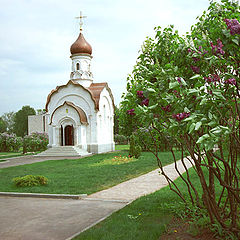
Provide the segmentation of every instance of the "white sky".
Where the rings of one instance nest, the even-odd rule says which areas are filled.
[[[48,93],[58,85],[66,84],[70,77],[71,68],[70,49],[71,44],[77,39],[79,32],[79,22],[75,18],[81,10],[88,19],[84,19],[83,32],[85,38],[91,45],[93,49],[92,70],[94,77],[94,82],[107,82],[112,90],[115,100],[115,104],[119,104],[122,94],[125,90],[127,77],[132,71],[142,45],[147,36],[154,36],[154,27],[158,26],[165,27],[171,24],[182,34],[190,30],[190,26],[196,22],[196,17],[209,7],[209,0],[0,0],[0,115],[6,112],[20,110],[25,104],[37,109],[44,109]]]

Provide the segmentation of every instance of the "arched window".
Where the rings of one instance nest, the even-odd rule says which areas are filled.
[[[80,64],[78,62],[76,65],[76,70],[80,70]]]

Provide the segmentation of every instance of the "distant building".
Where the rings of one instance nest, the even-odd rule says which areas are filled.
[[[106,82],[102,83],[94,83],[91,70],[92,48],[89,43],[85,40],[81,30],[77,39],[72,45],[70,49],[72,62],[72,70],[70,76],[70,80],[64,85],[58,86],[48,94],[46,105],[46,113],[42,115],[29,116],[29,135],[33,132],[46,132],[49,136],[49,148],[57,148],[59,153],[63,146],[72,146],[81,156],[87,153],[101,153],[115,150],[115,145],[113,136],[114,112],[114,100],[111,90]],[[45,154],[54,155],[53,150],[49,149]]]

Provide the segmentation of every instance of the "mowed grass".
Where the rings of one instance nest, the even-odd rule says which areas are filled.
[[[10,158],[13,157],[22,156],[23,154],[19,152],[0,152],[0,159]]]
[[[110,160],[117,156],[128,156],[128,149],[119,151],[103,154],[99,154],[80,159],[52,160],[19,166],[0,169],[0,192],[24,192],[41,193],[64,194],[90,194],[110,187],[153,170],[157,168],[157,162],[152,153],[144,152],[140,158],[136,160],[120,164],[116,164]],[[25,175],[42,175],[48,178],[49,182],[47,185],[30,187],[16,187],[11,180],[16,177],[24,176]],[[170,152],[161,152],[159,155],[164,165],[171,164],[173,160]],[[177,153],[177,157],[180,157],[180,153]]]
[[[122,209],[114,213],[109,217],[103,221],[77,236],[74,240],[110,240],[114,239],[121,240],[159,240],[161,236],[165,233],[168,225],[177,214],[182,216],[185,211],[185,206],[180,198],[177,194],[170,190],[169,186],[168,186],[152,194],[140,198],[136,200]],[[202,190],[199,178],[192,167],[189,171],[190,178],[199,195],[201,196]],[[175,182],[181,191],[186,200],[190,201],[187,186],[183,182],[181,178],[178,178]],[[216,196],[220,196],[222,188],[217,180],[215,183]],[[206,219],[199,220],[205,226],[210,226]],[[203,172],[208,180],[208,171],[203,168]],[[192,228],[193,232],[197,233],[200,230]],[[186,178],[186,172],[182,175]],[[240,163],[238,163],[238,167],[240,167]]]
[[[170,190],[168,186],[152,194],[139,198],[124,208],[114,213],[106,219],[78,236],[73,240],[110,240],[114,239],[121,240],[159,240],[160,236],[165,232],[168,224],[170,223],[176,212],[184,211],[184,207],[183,203],[176,193]],[[190,176],[194,185],[199,193],[201,191],[200,183],[196,174],[193,169],[190,169]],[[176,181],[177,184],[187,199],[188,194],[186,186],[179,177]]]

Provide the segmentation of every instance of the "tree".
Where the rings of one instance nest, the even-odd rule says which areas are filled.
[[[4,122],[1,116],[0,119],[0,133],[6,132],[7,128],[7,126],[5,122],[5,120]]]
[[[17,112],[16,113],[14,119],[14,131],[18,137],[19,136],[24,137],[28,132],[28,116],[31,115],[36,115],[36,113],[34,109],[29,106],[23,106],[22,109]]]
[[[186,176],[179,175],[187,187],[191,203],[199,208],[207,211],[210,223],[233,235],[239,239],[240,235],[240,200],[239,181],[240,167],[238,159],[240,152],[240,96],[239,92],[240,82],[240,16],[238,3],[234,1],[222,0],[220,4],[211,0],[209,9],[199,18],[197,23],[191,29],[191,33],[182,38],[171,26],[162,30],[159,26],[156,30],[156,35],[154,39],[148,38],[145,42],[132,74],[128,79],[127,92],[120,107],[121,115],[121,121],[127,126],[127,131],[136,132],[147,135],[152,139],[150,148],[147,142],[142,142],[155,155],[162,174],[167,178],[171,188],[184,202],[188,202],[179,188],[163,170],[162,163],[158,156],[159,147],[158,138],[165,139],[171,150],[174,160],[176,160],[172,143],[176,141],[182,152],[182,162],[185,151],[192,157],[188,160],[195,165],[194,169],[201,183],[202,193],[197,192],[191,180],[188,170]],[[215,152],[214,148],[217,144],[219,151]]]
[[[6,129],[9,134],[13,133],[14,120],[15,112],[11,111],[12,112],[5,113],[1,116],[3,117],[1,117],[4,122],[5,122],[7,129]]]
[[[119,134],[119,126],[120,128],[119,123],[119,110],[117,106],[115,106],[114,109],[114,135]]]

